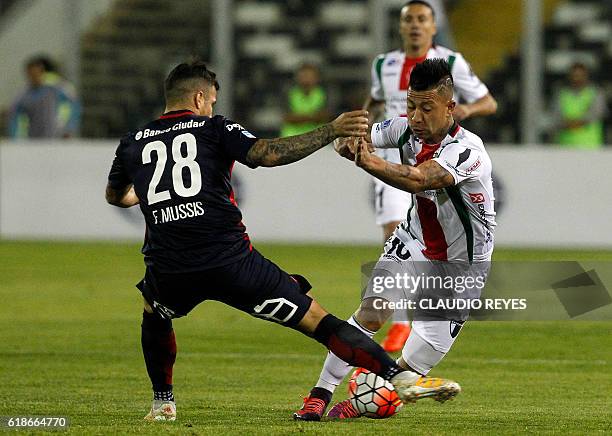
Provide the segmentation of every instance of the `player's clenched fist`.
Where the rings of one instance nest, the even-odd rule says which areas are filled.
[[[365,139],[361,138],[356,141],[356,147],[354,152],[355,156],[355,163],[357,166],[367,170],[368,166],[372,160],[371,145]]]
[[[335,151],[341,156],[353,162],[355,158],[354,152],[355,144],[355,138],[349,137],[340,138],[336,139],[333,143]]]
[[[334,133],[336,137],[346,137],[350,136],[365,137],[368,132],[368,112],[364,110],[359,110],[357,111],[347,112],[340,115],[334,120],[331,123]]]

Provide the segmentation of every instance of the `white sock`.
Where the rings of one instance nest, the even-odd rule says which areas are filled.
[[[330,351],[328,353],[318,380],[316,387],[323,388],[333,393],[337,387],[350,371],[353,368]],[[362,327],[352,316],[346,321],[351,325],[355,327],[371,338],[376,333]]]

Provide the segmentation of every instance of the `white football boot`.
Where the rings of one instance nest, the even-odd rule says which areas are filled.
[[[147,421],[175,421],[177,413],[176,412],[176,405],[174,401],[154,400],[150,412],[143,418]]]
[[[424,398],[430,398],[442,403],[455,397],[461,392],[461,388],[459,384],[451,380],[446,379],[422,376],[410,371],[403,371],[390,380],[403,403],[412,403]]]

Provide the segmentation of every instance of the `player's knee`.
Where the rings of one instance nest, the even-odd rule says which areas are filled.
[[[376,332],[381,328],[393,312],[382,308],[374,304],[374,298],[365,298],[355,313],[355,318],[360,325],[369,330]]]
[[[383,230],[383,236],[385,241],[389,239],[394,232],[397,227],[400,223],[400,221],[393,221],[395,222],[390,222],[385,224],[382,226]]]
[[[373,332],[380,330],[384,322],[372,316],[367,314],[365,310],[358,309],[354,316],[357,322],[364,328]]]
[[[144,310],[143,315],[142,323],[141,325],[143,334],[149,334],[156,338],[160,334],[166,334],[172,332],[173,328],[171,319],[162,318],[157,313],[150,313]]]
[[[329,313],[324,309],[313,299],[310,306],[308,310],[304,316],[300,321],[297,326],[298,330],[310,336],[313,335],[321,320]]]
[[[153,309],[143,297],[144,309],[144,311],[150,314],[154,313],[153,312]]]

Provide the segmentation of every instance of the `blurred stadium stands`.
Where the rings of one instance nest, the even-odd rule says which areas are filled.
[[[232,112],[228,114],[262,135],[276,135],[281,124],[285,89],[291,82],[292,73],[301,61],[313,61],[321,66],[332,109],[337,111],[359,107],[369,90],[369,69],[371,60],[377,52],[372,35],[371,20],[372,2],[367,0],[267,0],[263,1],[233,0],[231,8],[233,35],[233,78],[221,77],[222,93],[230,93]],[[191,56],[198,56],[215,64],[211,47],[214,36],[214,6],[211,0],[114,0],[106,11],[88,25],[80,35],[79,88],[84,107],[82,132],[85,137],[117,137],[162,111],[162,79],[172,65]],[[473,64],[475,71],[484,79],[499,103],[498,115],[484,119],[469,120],[465,125],[480,134],[487,143],[520,143],[521,56],[519,51],[520,45],[521,0],[513,0],[497,3],[493,11],[490,3],[479,0],[455,0],[446,3],[457,46]],[[543,39],[544,57],[543,107],[547,107],[571,63],[579,59],[591,67],[593,79],[612,97],[612,78],[606,72],[612,68],[612,2],[589,0],[543,0],[545,22]],[[376,3],[387,6],[386,51],[398,46],[397,19],[403,0]],[[1,2],[0,13],[10,11],[18,4],[36,7],[37,1],[14,0]],[[608,143],[612,137],[612,110],[606,123]],[[541,139],[550,140],[543,129]],[[546,125],[546,115],[542,113],[542,124]]]
[[[89,137],[118,137],[163,111],[163,80],[173,65],[191,56],[197,55],[204,59],[210,58],[209,42],[210,38],[210,15],[207,1],[121,0],[115,2],[109,11],[95,22],[82,38],[81,50],[82,54],[80,92],[84,106],[83,135]]]

